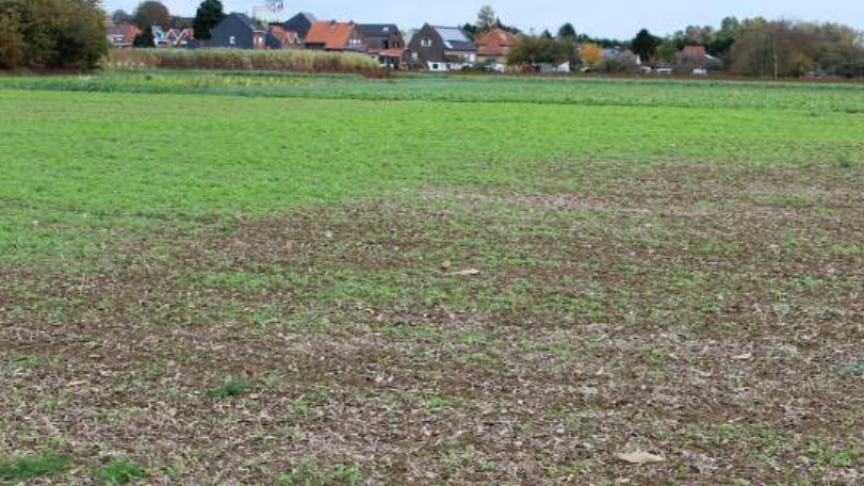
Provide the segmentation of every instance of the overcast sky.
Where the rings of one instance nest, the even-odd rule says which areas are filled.
[[[462,24],[475,19],[480,6],[487,4],[493,6],[504,22],[526,30],[534,28],[539,32],[546,28],[554,31],[564,22],[571,21],[580,33],[607,37],[630,38],[643,26],[657,34],[670,33],[690,24],[717,25],[723,17],[730,15],[741,17],[759,16],[797,20],[838,21],[864,30],[864,0],[734,0],[695,2],[691,0],[619,0],[615,1],[531,0],[368,0],[286,0],[286,12],[308,11],[323,19],[351,20],[369,23],[396,23],[403,29],[422,26],[425,22],[444,25]],[[174,14],[192,16],[200,0],[162,0]],[[251,12],[253,7],[263,4],[265,0],[223,0],[227,11]],[[140,0],[102,0],[108,11],[121,8],[131,12]]]

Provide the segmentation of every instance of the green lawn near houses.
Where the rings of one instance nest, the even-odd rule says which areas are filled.
[[[411,75],[387,80],[264,73],[130,71],[78,77],[0,77],[0,481],[39,476],[66,484],[102,484],[120,478],[152,484],[533,484],[855,484],[864,472],[861,330],[864,247],[864,91],[862,85],[618,79]],[[630,465],[634,451],[663,458],[655,464]],[[59,456],[63,468],[40,465]]]

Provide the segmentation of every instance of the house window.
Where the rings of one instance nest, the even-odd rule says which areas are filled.
[[[435,63],[433,63],[432,66],[432,70],[439,70],[439,64]]]
[[[422,47],[428,48],[432,46],[432,40],[430,39],[423,39],[421,42]]]
[[[230,36],[229,39],[229,45],[236,45],[236,37],[234,36]]]

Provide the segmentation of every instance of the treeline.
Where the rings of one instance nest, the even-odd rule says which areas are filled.
[[[641,67],[664,68],[681,73],[690,73],[697,67],[711,71],[724,71],[743,76],[774,77],[825,76],[836,77],[864,77],[864,34],[855,28],[836,23],[769,21],[763,18],[740,19],[733,17],[724,18],[717,29],[711,26],[691,26],[664,37],[655,36],[646,29],[640,30],[633,39],[625,40],[592,37],[576,30],[572,23],[564,23],[555,35],[547,30],[538,34],[524,32],[503,22],[491,7],[482,8],[475,23],[465,25],[462,29],[477,38],[490,29],[498,28],[522,35],[522,41],[511,49],[507,63],[514,66],[543,64],[558,65],[569,61],[573,68],[613,73],[637,72]]]
[[[105,17],[98,0],[0,0],[0,68],[10,69],[27,68],[40,70],[61,69],[85,70],[95,68],[107,51]]]
[[[763,18],[757,18],[740,20],[734,17],[728,17],[722,21],[719,30],[708,26],[691,26],[665,38],[656,38],[656,43],[646,42],[646,31],[640,32],[632,43],[634,52],[650,62],[663,63],[674,66],[684,61],[679,54],[687,46],[703,46],[712,58],[712,67],[740,75],[767,77],[790,77],[810,75],[844,77],[864,77],[864,35],[859,31],[843,24],[781,21],[769,21]]]
[[[729,67],[732,72],[739,74],[776,77],[799,76],[811,74],[820,75],[850,77],[864,77],[864,38],[861,33],[850,27],[831,23],[794,23],[785,21],[773,22],[756,21],[752,26],[743,30],[729,53]]]

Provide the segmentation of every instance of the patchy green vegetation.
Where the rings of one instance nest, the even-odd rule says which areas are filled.
[[[94,476],[101,484],[108,485],[120,485],[129,484],[144,479],[148,478],[150,474],[145,467],[130,459],[126,458],[114,459],[95,470]]]
[[[35,478],[48,477],[56,475],[68,469],[72,462],[70,458],[51,452],[38,455],[25,455],[13,457],[4,457],[0,456],[0,481],[4,484],[18,484]]]
[[[210,390],[209,394],[215,398],[224,399],[237,397],[248,394],[252,388],[250,384],[245,380],[233,377],[229,377],[224,382]]]
[[[367,80],[351,75],[313,75],[265,72],[200,71],[119,69],[93,76],[17,77],[0,78],[0,89],[49,90],[118,93],[200,94],[257,97],[407,101],[425,101],[546,104],[559,105],[688,108],[706,109],[710,108],[775,110],[782,109],[798,110],[809,119],[819,119],[834,112],[856,115],[864,114],[864,86],[860,83],[833,84],[827,83],[643,79],[608,79],[585,77],[557,77],[537,78],[516,76],[426,75],[407,75],[385,80]]]
[[[477,484],[856,484],[864,472],[861,290],[864,231],[864,119],[842,107],[858,103],[853,86],[838,86],[836,105],[813,116],[790,91],[771,109],[730,102],[723,107],[648,106],[479,102],[407,101],[278,98],[250,96],[41,91],[34,86],[52,80],[18,78],[1,82],[34,82],[27,90],[0,89],[0,215],[0,456],[55,447],[81,466],[62,470],[72,483],[353,485],[368,484],[466,485]],[[709,106],[722,86],[666,83],[645,85],[646,91],[703,89]],[[286,82],[351,84],[350,77],[289,77]],[[428,90],[474,82],[472,78],[429,78]],[[608,83],[621,99],[634,99],[638,82]],[[504,93],[516,84],[545,90],[544,81],[501,78]],[[121,451],[139,462],[102,462],[107,450]],[[622,463],[621,452],[637,458],[651,456],[651,464]],[[167,73],[168,82],[194,83],[196,78]],[[284,79],[214,75],[216,80]],[[767,93],[795,88],[752,84]]]
[[[289,473],[283,474],[278,477],[277,482],[278,486],[355,486],[361,483],[362,477],[360,470],[353,466],[342,464],[338,464],[327,467],[323,467],[313,460],[304,460]]]

